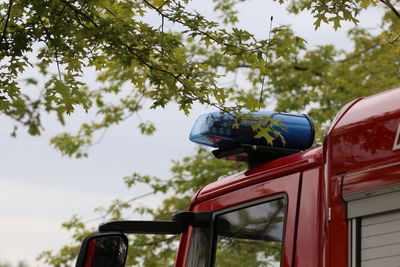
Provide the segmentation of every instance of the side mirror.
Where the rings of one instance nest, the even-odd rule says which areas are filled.
[[[103,233],[95,233],[88,236],[84,239],[79,253],[77,258],[76,267],[124,267],[127,255],[128,247],[128,242],[127,237],[123,234],[119,232],[107,232]]]
[[[173,221],[115,221],[106,223],[99,226],[99,233],[95,233],[88,236],[84,239],[76,263],[76,267],[124,267],[127,256],[128,244],[127,237],[122,233],[141,234],[180,234],[187,230],[188,225],[195,227],[208,227],[212,219],[212,212],[189,212],[181,212],[173,216]]]

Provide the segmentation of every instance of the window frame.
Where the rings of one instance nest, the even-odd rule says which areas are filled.
[[[212,221],[210,226],[209,237],[209,249],[207,252],[207,260],[208,266],[215,266],[215,258],[217,243],[217,236],[218,236],[215,232],[215,227],[216,217],[220,215],[256,206],[271,202],[276,200],[283,199],[285,202],[284,217],[282,239],[281,254],[280,266],[282,266],[283,260],[283,256],[285,244],[285,238],[287,222],[288,212],[288,197],[286,193],[278,193],[280,194],[273,195],[259,199],[254,200],[246,202],[236,205],[215,211],[212,215]]]
[[[349,261],[349,266],[354,267],[361,267],[361,217],[357,217],[350,220],[349,221],[349,256],[350,254]]]
[[[258,175],[256,179],[248,179],[244,180],[240,179],[230,181],[229,189],[221,187],[215,186],[214,194],[206,198],[201,196],[199,201],[194,201],[191,206],[190,210],[194,212],[210,212],[214,213],[223,212],[253,205],[259,203],[266,202],[284,196],[287,198],[287,202],[284,235],[283,257],[281,267],[292,267],[295,261],[297,226],[298,214],[302,184],[301,182],[303,172],[295,172],[282,176],[264,180],[261,179],[265,174]],[[191,245],[197,243],[193,243],[193,232],[195,228],[189,227],[187,234],[183,236],[184,242],[181,242],[178,254],[178,258],[183,257],[180,262],[183,266],[190,267],[196,266],[198,260],[195,256],[198,252],[192,250]],[[210,232],[207,239],[204,244],[206,257],[202,258],[206,261],[203,266],[208,267],[212,266],[210,262],[211,250]]]

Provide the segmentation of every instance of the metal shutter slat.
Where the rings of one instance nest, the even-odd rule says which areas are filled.
[[[361,224],[361,267],[400,267],[400,210],[399,210],[362,217]]]

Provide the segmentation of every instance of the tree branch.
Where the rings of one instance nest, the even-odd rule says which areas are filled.
[[[184,21],[182,21],[175,19],[168,15],[162,12],[160,8],[158,8],[152,4],[147,0],[141,0],[152,9],[156,11],[159,15],[168,19],[173,22],[177,23],[189,28],[194,32],[196,32],[208,38],[213,41],[217,44],[223,46],[236,48],[236,49],[247,52],[263,52],[258,49],[248,49],[241,47],[236,46],[232,44],[227,43],[222,39],[223,40],[218,39],[207,32],[191,26],[186,25]],[[162,7],[169,1],[167,1],[161,6]]]
[[[358,53],[344,59],[337,61],[343,63],[344,62],[349,61],[358,57],[359,57],[370,50],[375,48],[383,43],[384,42],[378,42],[364,49]]]
[[[55,46],[55,57],[57,69],[59,77],[59,79],[62,83],[62,76],[60,68],[60,63],[58,59],[58,52],[57,48],[59,47]],[[52,40],[53,46],[54,44]]]
[[[176,74],[163,68],[154,65],[147,61],[141,56],[137,52],[135,48],[121,40],[114,40],[124,47],[142,64],[148,68],[152,71],[160,72],[164,73],[173,77],[175,81],[179,83],[182,87],[180,89],[184,88],[188,91],[186,94],[190,93],[193,97],[193,101],[202,101],[207,104],[216,108],[223,112],[228,112],[229,109],[212,102],[208,99],[203,99],[194,91],[187,85],[182,74],[183,73]],[[64,4],[70,8],[75,14],[79,24],[83,26],[81,21],[79,19],[79,15],[94,26],[97,30],[99,27],[95,20],[76,7],[71,3],[67,0],[61,0]],[[212,36],[208,33],[200,30],[196,28],[190,27],[192,30],[201,34],[221,45],[234,47],[230,44],[228,44],[219,40]],[[160,10],[146,0],[143,0],[149,7],[155,10],[162,16],[174,22],[187,26],[184,22],[176,20],[160,11]],[[255,52],[256,50],[245,50],[248,52]],[[98,33],[94,33],[95,35]]]
[[[1,40],[4,40],[7,45],[8,43],[6,37],[8,25],[10,18],[11,14],[11,10],[13,2],[13,0],[10,0],[9,3],[8,10],[6,16],[6,20],[5,25],[3,31]]]
[[[127,44],[122,41],[119,42],[132,54],[144,65],[150,69],[150,70],[163,72],[167,74],[171,75],[184,86],[186,87],[182,80],[178,77],[180,76],[165,70],[157,68],[150,64],[140,56],[134,51],[134,48]],[[99,27],[97,23],[91,18],[75,7],[69,2],[66,0],[60,0],[77,14],[81,15],[83,17],[97,28]],[[82,24],[77,17],[78,21],[82,26]],[[148,3],[150,5],[155,8],[155,7]],[[146,0],[143,1],[147,2]]]
[[[160,10],[171,1],[169,0],[167,0],[157,9]]]
[[[62,81],[62,76],[60,68],[60,63],[58,59],[58,47],[51,36],[51,35],[48,31],[47,27],[44,24],[42,20],[42,18],[37,12],[36,14],[37,16],[39,21],[42,26],[47,38],[51,44],[54,48],[54,53],[56,64],[57,69],[59,77],[59,80]],[[48,47],[50,46],[46,43],[46,44]]]
[[[61,1],[76,13],[82,16],[87,20],[91,22],[95,27],[98,27],[98,25],[92,18],[88,16],[79,9],[77,8],[67,0],[61,0]]]
[[[172,236],[165,238],[163,238],[159,240],[157,240],[150,242],[135,244],[133,245],[136,246],[140,247],[147,246],[151,246],[158,245],[162,242],[167,242],[171,241],[175,239],[177,239],[177,235],[172,235]]]
[[[378,0],[382,3],[391,9],[391,10],[395,15],[398,19],[400,19],[400,15],[399,11],[397,11],[395,7],[391,4],[390,0]]]
[[[400,38],[400,33],[396,38],[389,42],[390,44],[395,45],[395,44]]]

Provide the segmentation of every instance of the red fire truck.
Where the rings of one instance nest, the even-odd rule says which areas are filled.
[[[235,160],[248,160],[249,169],[221,179],[205,186],[193,198],[188,211],[176,214],[171,221],[125,221],[111,222],[101,225],[98,232],[87,237],[82,245],[76,266],[93,267],[115,267],[124,266],[127,252],[127,239],[125,234],[133,233],[156,234],[181,234],[175,266],[242,266],[323,267],[383,267],[400,266],[400,88],[371,96],[357,99],[347,104],[337,115],[333,121],[322,146],[310,149],[304,149],[312,144],[313,134],[312,120],[306,116],[277,113],[255,113],[254,117],[268,116],[281,121],[287,129],[282,132],[284,142],[278,138],[272,146],[252,137],[251,122],[243,123],[237,129],[232,128],[232,119],[228,115],[213,113],[202,116],[193,128],[191,140],[216,147],[215,156]],[[253,258],[251,266],[245,261]]]

